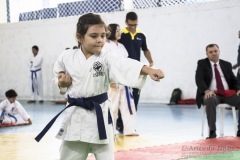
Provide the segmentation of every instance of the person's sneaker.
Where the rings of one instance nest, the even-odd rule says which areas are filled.
[[[34,100],[31,100],[27,101],[27,103],[36,103],[36,101]]]
[[[45,102],[42,100],[40,100],[39,103],[41,103],[41,104]]]
[[[235,136],[240,137],[240,129],[239,131],[238,129],[237,134],[237,135]]]

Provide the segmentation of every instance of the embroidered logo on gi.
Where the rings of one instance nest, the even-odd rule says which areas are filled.
[[[96,73],[93,74],[93,77],[104,76],[104,74],[103,69],[104,71],[103,66],[99,61],[95,62],[93,65],[93,69],[94,69]]]
[[[64,131],[65,130],[61,128],[58,133],[57,135],[60,136],[62,136]]]

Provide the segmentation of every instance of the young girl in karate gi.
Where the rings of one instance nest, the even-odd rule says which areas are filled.
[[[5,96],[8,98],[4,100],[0,103],[0,124],[14,124],[18,121],[15,115],[19,114],[24,121],[30,123],[28,124],[32,124],[32,122],[29,115],[28,115],[26,111],[21,104],[17,101],[16,100],[17,94],[15,90],[11,89],[7,91],[6,90]]]
[[[124,86],[120,84],[115,83],[111,83],[110,85],[109,94],[111,100],[113,113],[114,128],[116,128],[116,121],[118,117],[118,111],[120,110],[122,117],[124,129],[123,130],[123,134],[129,136],[139,136],[136,132],[136,118],[137,118],[135,106],[131,89],[130,87]],[[124,46],[120,43],[118,41],[121,37],[121,30],[119,25],[117,24],[109,24],[108,27],[111,33],[103,48],[103,51],[106,51],[113,54],[123,55],[126,59],[128,57],[128,53]]]
[[[114,160],[114,141],[113,128],[111,116],[111,104],[107,97],[107,92],[109,88],[109,84],[113,82],[127,86],[142,88],[148,74],[153,80],[158,81],[165,76],[160,69],[152,69],[137,61],[129,59],[117,54],[102,51],[108,32],[107,27],[99,15],[90,13],[81,16],[78,21],[76,35],[79,45],[79,49],[71,50],[65,50],[59,57],[54,66],[54,73],[61,93],[63,94],[67,92],[68,98],[68,108],[66,110],[66,114],[61,127],[56,137],[62,139],[62,143],[60,149],[60,160],[86,160],[89,153],[94,153],[96,160]]]

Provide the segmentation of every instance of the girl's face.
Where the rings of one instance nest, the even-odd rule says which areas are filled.
[[[119,26],[117,26],[116,29],[116,33],[115,34],[116,40],[119,40],[121,37],[121,30]]]
[[[83,52],[86,57],[87,58],[94,54],[100,54],[101,51],[103,46],[104,46],[106,39],[106,29],[104,25],[99,24],[97,25],[93,25],[88,28],[88,30],[84,36],[81,36],[77,39],[79,40],[81,44],[81,48]]]

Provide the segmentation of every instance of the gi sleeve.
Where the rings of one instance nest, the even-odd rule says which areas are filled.
[[[6,100],[5,100],[1,102],[0,105],[0,111],[5,109],[5,108],[7,104],[6,105]]]
[[[33,67],[36,68],[41,68],[43,60],[43,59],[42,55],[37,55],[37,59],[36,57],[33,62]]]
[[[107,57],[107,61],[109,69],[109,75],[110,81],[121,84],[127,86],[135,88],[141,88],[144,86],[146,79],[146,75],[140,75],[142,68],[144,65],[144,64],[136,60],[135,60],[128,58],[123,57],[116,54],[109,53]]]
[[[63,51],[60,55],[56,62],[55,63],[53,69],[55,83],[58,85],[58,74],[61,72],[64,72],[65,74],[66,70],[65,65],[63,60],[64,60],[65,51]],[[63,95],[67,92],[67,87],[60,87],[58,86],[60,91],[60,94]]]
[[[16,105],[17,113],[21,116],[24,121],[28,121],[28,120],[30,117],[26,111],[21,104],[17,101],[15,103]]]

